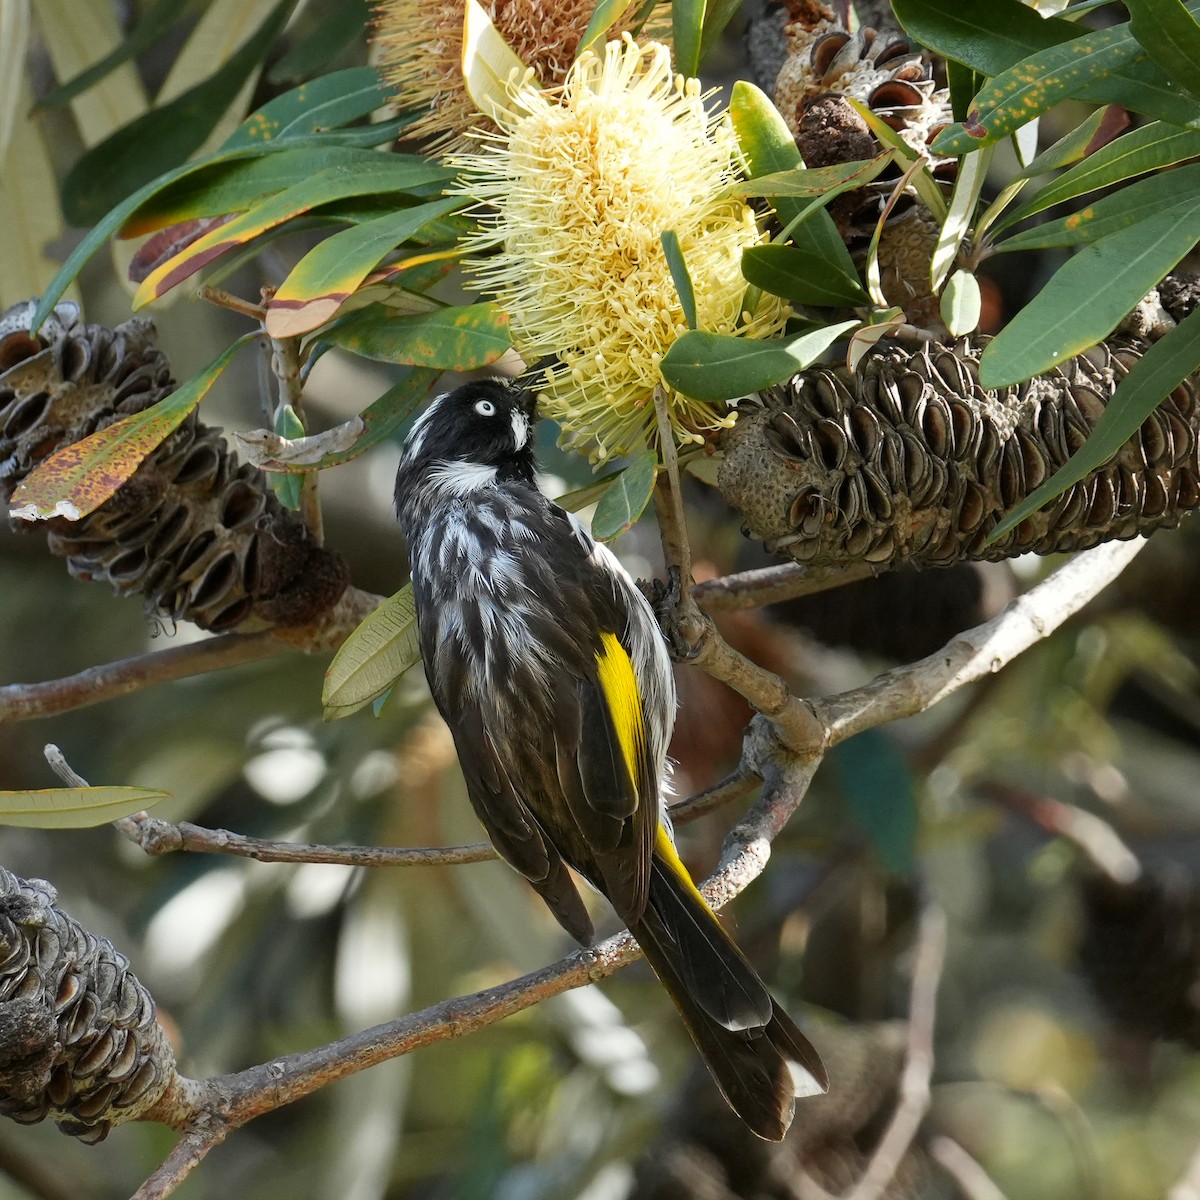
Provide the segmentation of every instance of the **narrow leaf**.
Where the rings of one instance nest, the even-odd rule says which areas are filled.
[[[332,235],[321,242],[297,263],[268,304],[265,325],[268,333],[275,338],[295,337],[310,332],[327,322],[385,256],[431,221],[466,204],[466,197],[455,196],[401,210]]]
[[[1096,111],[1067,134],[1036,156],[1017,178],[1031,178],[1071,166],[1112,142],[1131,123],[1127,112],[1118,106],[1109,105]]]
[[[637,521],[652,497],[659,464],[658,456],[654,451],[648,450],[637,455],[616,477],[600,498],[592,522],[592,533],[599,541],[611,541],[625,532]]]
[[[486,116],[493,119],[511,111],[512,105],[509,84],[520,80],[528,69],[505,40],[484,8],[475,0],[466,0],[462,49],[462,71],[464,86],[473,103]]]
[[[265,56],[287,20],[297,0],[281,0],[253,36],[222,68],[172,101],[151,110],[121,128],[85,154],[73,166],[62,186],[64,214],[72,224],[84,226],[94,223],[131,192],[196,153],[242,87],[249,73]]]
[[[1092,82],[1106,77],[1136,59],[1140,49],[1124,30],[1117,28],[1090,32],[1071,41],[1033,54],[985,84],[964,123],[943,129],[931,145],[934,154],[961,155],[1000,140]]]
[[[672,39],[676,70],[686,78],[695,78],[698,74],[701,55],[702,33],[707,0],[671,0],[672,24]]]
[[[967,270],[957,270],[950,278],[940,299],[940,315],[951,336],[959,337],[971,332],[978,326],[982,305],[981,291],[976,277]]]
[[[998,232],[1056,204],[1159,168],[1169,166],[1200,155],[1200,131],[1183,129],[1158,121],[1124,134],[1054,180],[997,225]]]
[[[743,0],[706,0],[704,16],[702,25],[699,63],[705,62],[733,17],[741,6]]]
[[[228,151],[277,139],[300,136],[337,128],[367,115],[388,102],[390,95],[373,67],[358,67],[334,72],[309,81],[277,97],[249,116],[223,144],[220,150]]]
[[[1141,298],[1167,274],[1200,239],[1200,208],[1186,204],[1102,239],[1072,257],[986,348],[980,361],[980,382],[984,387],[995,388],[1026,379],[1074,356],[1108,335]]]
[[[576,53],[576,58],[598,41],[602,41],[608,32],[630,5],[631,0],[599,0],[594,9],[578,45]]]
[[[965,119],[974,98],[986,78],[983,74],[953,59],[946,59],[947,82],[950,93],[953,119],[960,122]]]
[[[41,463],[17,486],[10,502],[10,517],[31,521],[59,517],[74,521],[83,518],[105,502],[132,476],[144,459],[192,412],[239,349],[259,334],[247,334],[225,349],[207,368],[158,403],[62,448]]]
[[[922,202],[938,221],[944,221],[947,209],[944,197],[928,166],[928,160],[910,147],[891,126],[866,104],[851,96],[846,96],[847,101],[863,120],[882,145],[892,150],[899,165],[905,168],[906,179],[914,186]]]
[[[322,696],[325,720],[329,721],[343,718],[371,703],[390,689],[398,678],[420,659],[420,650],[416,611],[409,583],[383,603],[352,632],[335,655],[325,675]]]
[[[569,512],[575,513],[593,504],[597,503],[610,486],[618,477],[625,468],[610,472],[587,484],[555,498],[555,503]]]
[[[763,91],[746,81],[737,81],[732,88],[729,113],[750,178],[804,168],[803,161],[784,119]],[[790,239],[795,246],[809,253],[841,276],[855,275],[854,263],[831,216],[813,199],[778,196],[771,200],[777,216],[783,226],[791,229]],[[806,218],[799,224],[794,224],[802,217]]]
[[[322,338],[364,357],[381,361],[460,371],[472,370],[495,362],[511,345],[507,313],[491,302],[444,308],[431,312],[398,317],[391,314],[380,314],[372,308],[351,315],[322,334]]]
[[[963,240],[969,229],[991,163],[992,153],[989,148],[964,156],[960,163],[947,215],[941,226],[937,242],[931,260],[930,270],[932,290],[936,295],[953,266]]]
[[[1193,98],[1200,98],[1200,25],[1179,0],[1126,0],[1130,16],[1130,29],[1139,42],[1176,85],[1190,93]]]
[[[112,822],[149,808],[171,797],[171,793],[158,790],[124,786],[99,786],[95,787],[50,789],[26,791],[0,791],[0,825],[45,829],[90,828]]]
[[[1200,367],[1200,313],[1200,308],[1190,314],[1181,324],[1151,345],[1120,382],[1084,445],[1054,474],[1005,517],[989,536],[989,542],[1001,537],[1075,483],[1107,462],[1131,438],[1162,399]]]
[[[695,294],[692,280],[684,258],[677,234],[672,230],[666,230],[661,233],[660,238],[669,269],[677,292],[688,328],[693,330],[698,328]]]
[[[370,11],[366,0],[338,0],[312,29],[287,52],[268,72],[268,80],[277,84],[287,80],[312,76],[322,70],[343,50],[361,36],[370,18]]]
[[[997,245],[996,249],[1002,251],[1029,250],[1094,242],[1176,208],[1200,203],[1200,162],[1159,174],[1131,184],[1100,200],[1064,217],[1012,235]]]
[[[798,304],[814,306],[851,306],[868,304],[870,300],[856,272],[843,272],[810,252],[795,246],[783,245],[762,245],[748,248],[742,254],[742,272],[747,281],[760,289]]]
[[[271,480],[272,489],[282,505],[289,510],[295,511],[299,510],[304,482],[298,474],[277,474]],[[274,432],[277,437],[293,443],[305,436],[305,428],[298,414],[291,404],[282,404],[278,410],[274,424]]]
[[[785,338],[759,341],[704,331],[688,331],[678,337],[661,361],[661,373],[669,385],[695,399],[717,401],[734,399],[780,382],[808,366],[844,333],[857,325],[858,321],[849,321]]]
[[[23,119],[21,100],[25,60],[31,28],[29,0],[0,0],[0,163],[4,160],[12,132],[18,119]]]
[[[418,165],[394,161],[391,155],[375,155],[352,171],[333,166],[268,198],[231,221],[213,230],[154,270],[143,282],[134,297],[133,308],[139,308],[162,295],[223,254],[282,223],[323,204],[349,197],[403,190],[416,184],[444,178],[445,169],[436,164]]]
[[[729,194],[741,197],[811,197],[822,196],[831,191],[838,192],[862,186],[875,178],[891,163],[893,156],[889,151],[868,160],[859,160],[818,168],[798,168],[755,177],[732,185]]]

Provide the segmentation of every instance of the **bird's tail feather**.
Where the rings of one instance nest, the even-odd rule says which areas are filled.
[[[646,910],[630,923],[630,930],[673,1001],[701,1055],[728,1103],[754,1133],[767,1140],[780,1141],[791,1123],[795,1096],[815,1094],[827,1090],[827,1076],[817,1051],[778,1004],[697,891],[673,851],[663,852],[663,835],[653,862]]]

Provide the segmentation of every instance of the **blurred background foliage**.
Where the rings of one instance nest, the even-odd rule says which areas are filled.
[[[835,1191],[854,1179],[892,1109],[902,1059],[916,913],[927,896],[946,909],[950,936],[938,1007],[932,1109],[888,1196],[949,1197],[965,1193],[933,1159],[937,1137],[950,1137],[980,1162],[1005,1196],[1145,1200],[1164,1196],[1200,1143],[1200,899],[1200,700],[1195,609],[1199,536],[1189,525],[1161,534],[1099,602],[1001,673],[919,717],[849,742],[822,772],[759,883],[733,907],[738,939],[787,1004],[807,1017],[835,1081],[828,1100],[805,1102],[782,1149],[751,1144],[716,1100],[666,1000],[645,967],[346,1081],[241,1129],[183,1186],[181,1196],[547,1200],[795,1195],[796,1161]],[[189,1075],[214,1074],[261,1062],[538,966],[567,949],[557,927],[520,881],[499,864],[363,871],[181,855],[149,859],[109,829],[75,832],[3,831],[3,865],[53,882],[66,909],[124,949],[157,998]],[[0,787],[51,787],[40,747],[54,741],[90,782],[135,784],[175,793],[159,814],[254,835],[326,842],[433,845],[477,839],[447,732],[432,718],[422,678],[411,672],[381,712],[326,725],[319,719],[323,658],[296,655],[176,683],[64,715],[0,728]],[[0,184],[0,295],[13,302],[44,284],[74,237],[61,218],[56,186],[86,149],[226,61],[272,6],[249,0],[154,5],[176,19],[157,42],[65,107],[26,116],[27,104],[117,45],[152,6],[80,0],[5,1],[0,86],[23,89]],[[1021,562],[888,577],[724,622],[729,640],[809,693],[854,686],[889,664],[928,654],[1054,565]],[[0,685],[48,679],[199,636],[146,622],[139,605],[71,580],[37,533],[0,530]],[[123,1126],[98,1147],[7,1122],[0,1130],[0,1200],[128,1196],[164,1156],[175,1135],[156,1125]],[[403,580],[404,548],[389,514],[394,449],[382,449],[324,476],[327,539],[348,557],[357,586],[388,594]],[[310,0],[230,103],[207,146],[300,74],[367,62],[361,3]],[[681,668],[677,790],[684,795],[718,780],[737,763],[746,706],[708,678]],[[1116,896],[1053,831],[1053,801],[1102,816],[1134,847],[1151,882]],[[229,314],[188,301],[156,307],[154,318],[178,379],[187,378],[241,330]],[[347,419],[388,384],[390,369],[331,351],[312,372],[305,399],[320,426]],[[761,564],[714,493],[695,494],[693,538],[710,575]],[[266,369],[244,356],[207,401],[208,421],[241,428],[258,424]],[[117,324],[129,314],[123,267],[100,256],[77,285],[88,320]],[[697,874],[711,868],[735,813],[724,809],[682,830],[684,856]],[[635,575],[660,571],[655,532],[642,523],[619,546]],[[735,19],[708,66],[715,82],[741,73],[744,16]],[[994,305],[1011,312],[1057,257],[995,283]],[[225,285],[245,295],[285,269],[271,248]],[[555,451],[545,430],[544,462],[571,487],[587,481],[587,469]],[[1054,113],[1045,123],[1045,143],[1079,119]],[[19,39],[27,74],[14,70],[19,10],[32,18]]]

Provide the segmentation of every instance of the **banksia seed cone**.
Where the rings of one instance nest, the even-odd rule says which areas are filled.
[[[1123,1030],[1146,1037],[1178,1040],[1200,1049],[1200,890],[1181,868],[1143,875],[1131,884],[1121,884],[1098,874],[1085,877],[1082,887],[1084,934],[1079,951],[1080,964],[1100,1004]]]
[[[146,1116],[175,1078],[174,1054],[155,1016],[154,999],[129,968],[128,960],[107,941],[91,933],[56,907],[56,891],[43,880],[25,881],[0,867],[0,1113],[28,1125],[52,1115],[60,1129],[92,1144],[103,1139],[114,1125]]]
[[[278,504],[265,475],[248,465],[238,465],[217,429],[203,425],[193,413],[153,451],[124,486],[99,509],[75,523],[58,518],[47,522],[50,550],[66,559],[74,577],[109,581],[118,595],[143,594],[147,610],[215,631],[229,630],[252,615],[279,626],[299,626],[317,621],[338,599],[348,584],[348,571],[340,555],[315,545],[301,520]],[[73,306],[62,305],[36,336],[29,333],[31,302],[0,313],[0,497],[8,501],[19,482],[44,458],[121,418],[150,407],[175,389],[166,357],[154,344],[153,325],[139,318],[113,328],[79,322]]]
[[[978,383],[978,361],[985,339],[963,339],[953,346],[926,344],[916,351],[896,345],[879,346],[853,374],[843,367],[817,367],[803,372],[744,408],[735,427],[721,435],[725,455],[717,478],[721,492],[744,518],[746,530],[769,548],[816,567],[868,562],[882,569],[907,561],[919,566],[943,565],[963,559],[997,560],[1028,552],[1043,554],[1083,549],[1107,540],[1127,539],[1175,524],[1200,501],[1196,429],[1200,416],[1195,381],[1186,379],[1150,416],[1115,456],[996,542],[984,544],[999,520],[1066,461],[1090,434],[1117,385],[1145,350],[1145,343],[1115,338],[1028,382],[988,392]]]

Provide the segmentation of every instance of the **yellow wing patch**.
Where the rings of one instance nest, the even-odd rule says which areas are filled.
[[[618,638],[613,633],[603,632],[601,636],[601,649],[596,656],[599,683],[608,706],[621,750],[635,792],[637,792],[646,753],[646,733],[640,693],[631,660]],[[655,797],[641,797],[644,801],[654,803]]]

